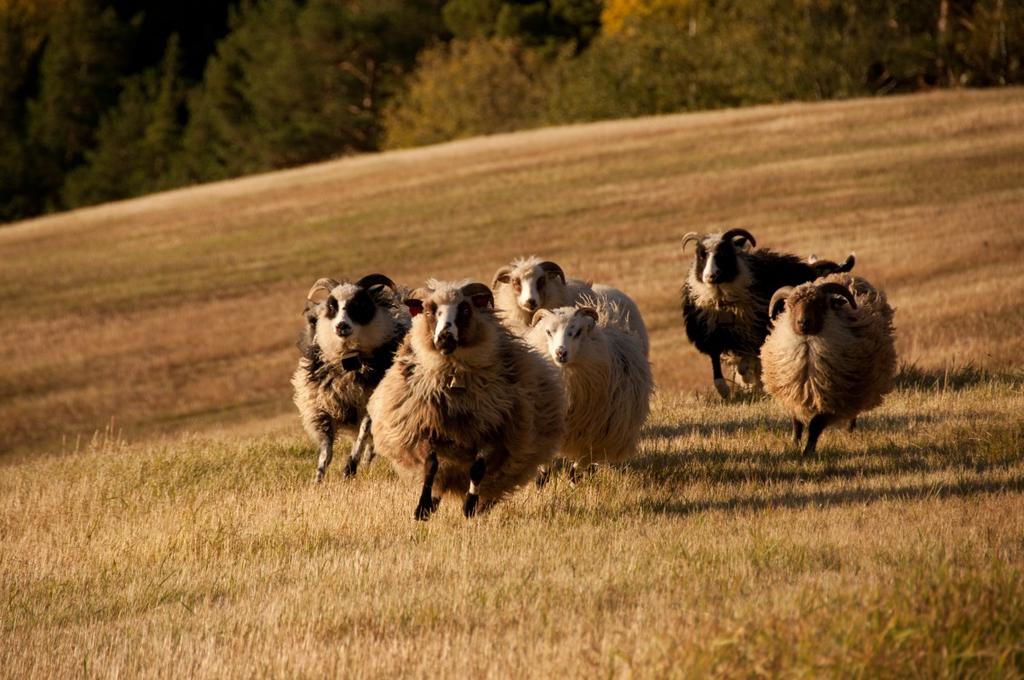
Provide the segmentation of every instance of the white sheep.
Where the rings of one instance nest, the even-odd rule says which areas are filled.
[[[306,430],[319,447],[316,481],[321,482],[333,457],[333,443],[338,433],[343,432],[356,437],[345,471],[346,476],[354,475],[365,450],[369,459],[374,455],[369,423],[366,417],[366,405],[372,392],[382,378],[410,324],[410,319],[404,306],[398,304],[396,285],[383,274],[371,274],[353,283],[326,278],[319,279],[308,292],[305,315],[306,325],[300,341],[301,357],[291,380],[294,390],[293,398]]]
[[[586,300],[579,306],[536,311],[527,341],[560,369],[568,402],[566,435],[560,453],[573,463],[572,478],[576,479],[578,466],[606,462],[620,462],[636,453],[641,428],[648,415],[653,382],[650,365],[639,338],[621,323],[619,313],[614,304],[599,299]],[[542,484],[548,471],[542,469],[537,481]]]
[[[552,309],[574,305],[585,298],[603,298],[613,303],[621,319],[636,335],[646,356],[650,350],[648,334],[638,307],[632,299],[616,288],[601,284],[594,284],[577,279],[567,279],[561,267],[554,262],[541,260],[535,256],[516,259],[496,271],[492,284],[495,297],[495,306],[517,334],[523,335],[527,333],[537,309]]]
[[[434,493],[466,494],[462,512],[468,517],[474,514],[481,497],[486,506],[504,497],[533,478],[539,466],[547,464],[556,453],[564,432],[565,404],[561,383],[553,367],[505,327],[495,316],[492,291],[483,283],[452,283],[429,280],[426,287],[412,292],[405,302],[413,318],[412,327],[368,405],[376,451],[390,459],[399,472],[421,476],[422,489],[414,517],[425,521],[441,501]]]
[[[817,281],[780,289],[773,296],[768,309],[775,325],[761,349],[764,389],[792,413],[794,443],[799,444],[806,421],[808,434],[804,455],[813,453],[822,430],[833,422],[847,420],[853,430],[857,415],[880,404],[885,394],[891,390],[896,368],[892,309],[883,294],[861,278],[843,273],[827,276]]]

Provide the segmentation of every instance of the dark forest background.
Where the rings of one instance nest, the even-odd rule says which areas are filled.
[[[828,99],[949,87],[985,87],[1020,83],[1024,77],[1024,4],[1018,0],[539,0],[189,0],[146,2],[138,0],[0,0],[0,221],[359,152],[431,143],[465,136],[561,123],[792,100]]]

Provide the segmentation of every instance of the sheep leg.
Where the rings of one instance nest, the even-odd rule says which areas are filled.
[[[423,485],[420,498],[414,514],[414,518],[419,521],[426,521],[437,506],[432,496],[432,492],[434,481],[438,468],[438,459],[435,451],[431,448],[424,462],[424,470]]]
[[[857,419],[855,415],[850,421],[848,427],[848,432],[852,432],[856,429],[856,425]]]
[[[320,443],[317,470],[315,480],[319,484],[325,475],[326,471],[332,460],[333,454],[333,442],[334,436],[333,429],[330,425],[326,425],[320,428]]]
[[[545,486],[549,479],[550,475],[550,467],[546,465],[538,466],[538,473],[535,481],[537,488],[541,488]]]
[[[793,438],[794,444],[799,445],[801,441],[803,435],[804,425],[802,421],[793,416],[792,421]]]
[[[808,433],[807,442],[802,455],[807,456],[815,453],[817,441],[824,428],[829,424],[831,417],[829,414],[818,414],[813,416],[808,425]]]
[[[727,398],[729,394],[729,387],[722,373],[721,358],[720,354],[710,354],[712,365],[713,376],[715,388],[723,399]]]
[[[355,476],[364,451],[370,439],[370,429],[372,422],[369,416],[364,416],[360,424],[358,434],[350,452],[345,471],[345,477],[350,477]]]
[[[483,453],[479,453],[470,468],[469,474],[470,480],[469,489],[464,502],[463,511],[465,517],[470,518],[476,514],[477,507],[479,500],[479,486],[483,479],[486,472],[487,462]]]

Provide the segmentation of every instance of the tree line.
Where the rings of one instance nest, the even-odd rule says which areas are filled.
[[[1020,83],[1024,77],[1024,3],[1005,0],[211,0],[0,0],[0,221],[366,151],[432,143],[459,137],[561,123],[783,101],[878,95],[940,87],[985,87]]]

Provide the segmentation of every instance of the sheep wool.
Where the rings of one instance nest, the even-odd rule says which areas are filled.
[[[897,365],[893,334],[893,312],[884,294],[862,278],[842,273],[827,276],[817,281],[796,287],[788,295],[785,309],[775,320],[774,326],[761,351],[764,388],[797,418],[808,421],[819,415],[829,415],[833,420],[852,419],[862,412],[878,406],[891,388]],[[818,293],[821,286],[831,283],[838,284],[849,290],[856,303],[856,308],[843,304],[828,304],[818,334],[801,334],[794,326],[793,313]]]
[[[432,474],[424,494],[432,489],[448,494],[477,493],[484,505],[501,499],[534,478],[538,467],[549,462],[556,452],[564,434],[565,403],[561,383],[553,367],[516,337],[496,318],[490,289],[479,283],[449,283],[431,280],[425,289],[413,291],[410,310],[415,310],[412,327],[368,405],[376,451],[388,458],[402,475],[419,479],[432,454],[437,455],[436,478]],[[471,468],[478,456],[486,454],[486,472],[478,486],[471,477]],[[447,323],[449,310],[454,310],[455,323]]]
[[[560,451],[562,455],[575,463],[586,464],[619,462],[635,454],[641,427],[648,417],[653,384],[650,366],[639,339],[621,321],[621,316],[613,303],[595,298],[584,301],[581,306],[538,311],[527,339],[537,350],[544,353],[561,372],[567,399],[566,436]]]

